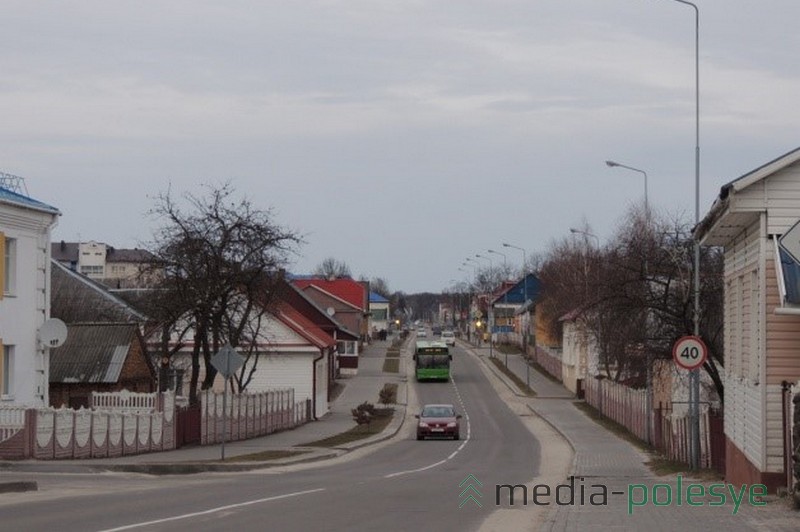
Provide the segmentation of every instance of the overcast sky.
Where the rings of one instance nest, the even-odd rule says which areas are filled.
[[[694,219],[695,98],[694,10],[672,0],[367,0],[219,2],[192,1],[5,1],[0,20],[0,171],[25,177],[30,195],[63,211],[53,240],[98,240],[121,248],[150,241],[154,224],[146,215],[155,195],[170,186],[177,194],[228,180],[257,206],[273,210],[276,222],[302,234],[306,241],[290,264],[294,273],[307,273],[329,256],[347,263],[355,275],[386,278],[392,291],[438,291],[469,278],[463,259],[494,248],[521,264],[522,252],[502,247],[504,240],[537,254],[584,222],[605,242],[626,210],[644,197],[642,175],[603,164],[609,158],[648,172],[650,207]],[[800,3],[796,0],[697,0],[700,10],[700,77],[701,217],[707,212],[721,185],[800,145],[798,136],[800,80]]]

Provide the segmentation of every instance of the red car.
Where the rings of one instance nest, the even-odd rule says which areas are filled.
[[[418,419],[417,432],[417,440],[422,440],[428,437],[437,438],[451,438],[454,440],[460,440],[460,425],[459,421],[462,416],[457,414],[453,405],[449,404],[428,404],[423,407],[419,415],[414,416]]]

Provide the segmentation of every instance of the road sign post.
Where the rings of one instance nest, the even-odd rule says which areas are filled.
[[[212,365],[224,378],[223,409],[223,432],[221,446],[221,460],[225,461],[225,444],[227,433],[227,409],[228,379],[244,364],[244,358],[235,351],[229,343],[224,345],[215,356],[210,361]]]

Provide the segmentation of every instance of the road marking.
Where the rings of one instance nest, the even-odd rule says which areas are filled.
[[[467,444],[471,436],[471,427],[470,420],[454,378],[451,375],[451,382],[455,390],[459,405],[464,413],[464,419],[466,420],[467,430],[466,438],[461,443],[457,449],[450,454],[447,458],[420,468],[392,473],[386,475],[382,478],[391,478],[404,475],[416,473],[428,470],[443,464],[457,456],[459,452],[461,452]]]
[[[167,518],[138,523],[110,529],[104,530],[100,532],[114,532],[126,530],[164,523],[198,516],[211,514],[217,512],[247,506],[260,503],[273,501],[323,491],[325,491],[325,487],[316,489],[308,490],[270,497],[223,506],[203,511],[180,515]]]

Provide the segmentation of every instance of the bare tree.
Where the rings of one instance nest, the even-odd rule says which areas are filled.
[[[324,259],[313,271],[314,275],[323,276],[321,277],[336,279],[334,278],[352,277],[350,267],[344,262],[331,257]]]
[[[590,246],[585,238],[582,247],[567,239],[555,243],[551,248],[540,272],[543,288],[542,298],[537,307],[552,333],[561,336],[559,317],[571,311],[579,310],[598,347],[601,362],[612,379],[631,378],[642,382],[648,353],[657,358],[669,358],[674,343],[679,337],[693,333],[693,242],[689,224],[678,217],[671,219],[654,216],[647,218],[642,210],[634,207],[627,214],[609,243],[601,250]],[[708,248],[701,251],[701,298],[700,334],[709,348],[710,356],[704,367],[714,383],[718,395],[722,400],[724,391],[720,375],[723,359],[722,272],[723,258],[719,249]]]
[[[246,199],[233,201],[233,189],[229,183],[219,186],[207,186],[207,196],[183,195],[190,209],[184,213],[169,191],[158,195],[151,214],[163,221],[149,250],[156,258],[154,266],[162,269],[163,277],[158,288],[171,305],[162,305],[161,318],[168,327],[191,326],[194,335],[191,356],[190,401],[195,403],[202,359],[205,371],[201,389],[211,388],[217,373],[210,360],[224,343],[250,351],[258,343],[258,335],[252,331],[272,303],[287,255],[300,240],[295,233],[277,226],[272,220],[270,212],[257,209]],[[258,357],[250,357],[251,368],[257,363]]]

